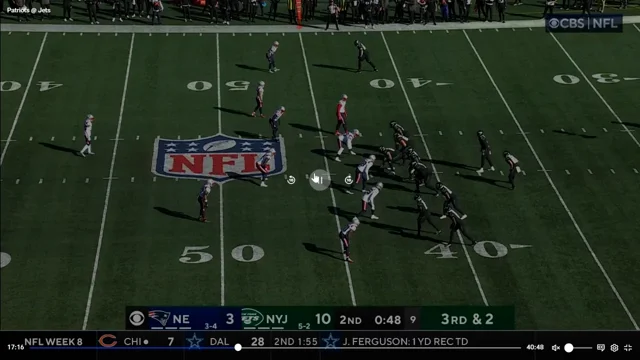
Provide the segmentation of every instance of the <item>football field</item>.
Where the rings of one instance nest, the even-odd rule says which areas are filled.
[[[640,27],[629,23],[621,34],[550,34],[539,28],[427,31],[326,32],[190,33],[1,32],[1,99],[1,323],[2,329],[123,329],[125,306],[343,305],[412,306],[446,305],[515,306],[516,329],[640,329],[640,279],[638,275],[640,220]],[[456,193],[468,217],[464,223],[478,245],[459,237],[447,246],[449,220],[438,220],[443,201],[422,190],[442,234],[416,235],[415,187],[408,179],[407,166],[397,165],[397,177],[383,171],[379,160],[371,175],[385,186],[376,200],[376,221],[364,215],[350,247],[354,264],[345,263],[337,233],[360,210],[361,196],[344,193],[344,180],[364,156],[393,145],[389,121],[397,121],[411,133],[411,142],[426,164],[434,164],[439,179]],[[349,127],[364,134],[353,142],[357,155],[344,155],[341,163],[333,161],[337,147],[334,131],[336,105],[342,94],[348,94]],[[254,164],[257,156],[272,145],[279,150],[266,188],[260,187]],[[476,174],[480,159],[476,131],[483,130],[492,146],[495,171]],[[199,223],[197,197],[202,181],[210,176],[218,181],[209,197],[208,223]],[[77,156],[84,143],[83,120],[88,113],[95,116],[92,144],[94,155]],[[518,158],[522,169],[513,192],[508,185],[504,149]],[[319,168],[330,173],[334,184],[325,191],[314,191],[306,177]],[[365,43],[379,72],[366,65],[356,74],[355,39]],[[265,118],[250,117],[258,81],[265,81]],[[287,108],[280,128],[281,142],[273,141],[267,119],[280,105]],[[271,43],[278,40],[277,73],[269,73],[264,55]],[[235,143],[222,157],[207,145]]]

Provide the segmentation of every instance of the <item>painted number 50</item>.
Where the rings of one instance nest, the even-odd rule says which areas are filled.
[[[180,262],[186,264],[200,264],[208,262],[213,259],[213,254],[203,251],[209,248],[211,246],[186,246],[179,259]],[[254,245],[241,245],[231,250],[231,255],[234,260],[241,262],[256,262],[263,258],[265,254],[263,249],[261,247]]]

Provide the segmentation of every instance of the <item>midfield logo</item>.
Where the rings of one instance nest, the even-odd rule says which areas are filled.
[[[260,176],[260,173],[256,167],[256,162],[263,153],[271,147],[276,150],[276,154],[271,160],[267,168],[270,176],[281,174],[286,171],[286,163],[284,139],[275,140],[234,138],[223,134],[218,134],[207,138],[184,140],[156,138],[151,172],[156,175],[171,178],[204,179],[213,179],[218,183],[222,183],[239,178]]]

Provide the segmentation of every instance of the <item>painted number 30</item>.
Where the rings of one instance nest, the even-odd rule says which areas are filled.
[[[186,246],[179,259],[180,262],[186,264],[199,264],[208,262],[212,260],[214,256],[210,253],[203,251],[209,248],[211,246]],[[254,245],[241,245],[231,250],[231,255],[234,260],[241,262],[256,262],[263,258],[265,254],[263,249],[261,247]]]
[[[618,75],[613,73],[598,73],[591,76],[595,81],[599,83],[608,84],[617,83],[621,81],[618,77]],[[573,75],[565,74],[553,76],[553,80],[557,83],[565,85],[572,85],[576,84],[580,82],[579,78]]]

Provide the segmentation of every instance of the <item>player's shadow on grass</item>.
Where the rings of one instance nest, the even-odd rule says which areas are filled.
[[[463,169],[470,170],[476,170],[476,168],[471,166],[460,163],[452,162],[444,160],[442,160],[432,159],[431,161],[433,164]]]
[[[403,212],[414,213],[418,213],[418,211],[416,208],[404,206],[388,206],[386,207],[393,210],[397,210]]]
[[[247,182],[251,183],[257,186],[259,186],[259,184],[256,179],[253,178],[248,176],[243,175],[236,173],[231,172],[227,172],[227,175],[232,179]]]
[[[326,158],[333,161],[334,159],[335,152],[329,151],[331,150],[318,149],[314,149],[310,151],[315,154]]]
[[[254,66],[243,64],[236,64],[235,63],[236,67],[246,70],[250,70],[264,72],[268,72],[268,70],[263,68],[259,68]]]
[[[353,147],[355,148],[364,150],[370,152],[367,154],[377,154],[379,151],[379,147],[374,146],[365,144],[354,144]]]
[[[350,221],[351,219],[357,215],[356,213],[345,211],[339,208],[332,206],[328,206],[327,208],[331,214],[341,217]]]
[[[58,151],[64,152],[71,153],[77,156],[80,156],[77,150],[66,147],[61,146],[49,143],[41,142],[39,142],[39,144],[47,148]]]
[[[307,251],[332,258],[340,261],[344,261],[344,259],[341,255],[341,252],[324,248],[318,247],[317,245],[310,243],[303,243],[303,245]]]
[[[640,128],[640,124],[636,123],[626,122],[622,122],[622,124],[633,127]],[[612,125],[613,124],[619,125],[621,123],[616,121],[611,121]]]
[[[532,15],[523,13],[507,12],[505,14],[513,16],[523,17],[528,18],[536,19],[540,19],[540,16],[538,15]],[[534,4],[533,6],[535,6]]]
[[[554,133],[556,133],[564,135],[575,136],[579,136],[583,138],[588,139],[594,139],[598,136],[580,134],[580,135],[577,134],[577,133],[559,130],[553,130]]]
[[[418,210],[416,208],[404,206],[387,206],[387,208],[394,210],[398,210],[398,211],[411,213],[418,214]],[[430,212],[431,216],[438,217],[442,215],[440,213]]]
[[[235,134],[243,138],[252,139],[258,139],[260,138],[259,134],[252,133],[244,131],[235,131]]]
[[[419,236],[417,234],[414,230],[398,226],[391,225],[373,221],[363,221],[361,222],[378,229],[387,230],[390,234],[412,239],[423,241],[429,241],[437,243],[442,243],[443,241],[426,236],[423,235]]]
[[[229,109],[229,108],[215,106],[214,109],[219,110],[226,113],[231,114],[237,115],[250,116],[250,114],[249,113],[233,109]]]
[[[382,168],[378,167],[374,167],[371,172],[372,176],[378,178],[382,178],[391,180],[399,182],[403,182],[403,180],[401,176],[396,174],[397,175],[394,175],[386,171]]]
[[[435,243],[441,244],[446,242],[446,240],[442,240],[434,238],[429,236],[421,235],[417,235],[417,231],[404,231],[400,230],[402,231],[389,231],[390,234],[403,237],[406,238],[418,240],[423,241],[427,241]],[[431,228],[431,230],[424,232],[429,232],[433,233]]]
[[[181,219],[193,221],[199,221],[198,219],[192,216],[186,214],[182,212],[171,210],[163,207],[159,207],[155,206],[154,209],[163,214],[169,216]]]
[[[384,185],[385,189],[396,190],[406,192],[413,192],[415,191],[404,186],[392,183],[385,183]]]
[[[499,183],[505,183],[505,181],[482,177],[483,176],[461,174],[459,176],[465,179],[473,181],[480,182],[492,185],[498,187],[506,189],[510,189],[506,186],[504,186]]]
[[[338,70],[350,72],[355,72],[355,69],[346,67],[332,65],[324,64],[313,64],[312,66],[320,68],[328,69],[333,70]]]
[[[316,128],[316,127],[295,123],[290,123],[289,125],[297,129],[311,132],[315,133],[322,132],[320,133],[330,134],[334,135],[333,134],[332,132]]]
[[[349,186],[344,185],[339,183],[335,181],[332,181],[330,185],[331,188],[335,190],[341,191],[342,193],[346,193],[347,190],[349,190]]]
[[[360,221],[363,223],[375,228],[391,231],[402,232],[410,231],[411,230],[403,227],[402,227],[383,223],[374,221]]]

